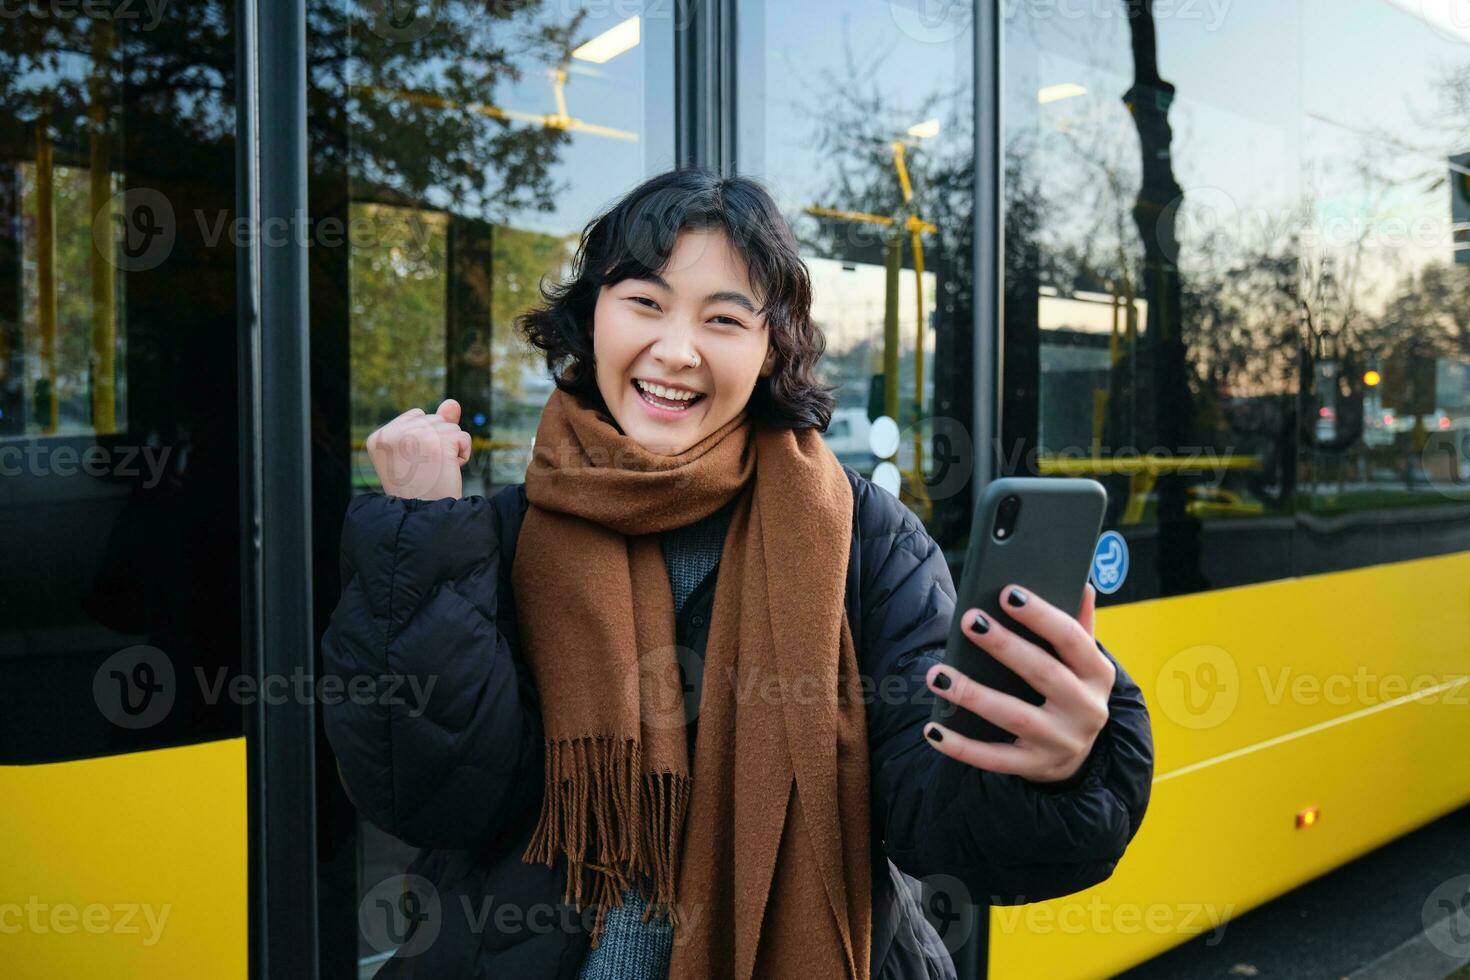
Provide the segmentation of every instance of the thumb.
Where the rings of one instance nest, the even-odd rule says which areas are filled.
[[[450,398],[444,400],[439,406],[436,412],[438,416],[449,422],[458,423],[461,415],[461,405],[454,399]]]

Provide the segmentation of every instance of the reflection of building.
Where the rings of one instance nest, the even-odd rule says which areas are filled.
[[[1464,727],[1432,706],[1419,713],[1251,701],[1211,725],[1194,724],[1165,668],[1180,649],[1221,648],[1244,679],[1280,667],[1329,674],[1354,650],[1381,674],[1456,674],[1470,633],[1441,588],[1470,574],[1466,267],[1450,262],[1444,160],[1462,151],[1429,103],[1466,72],[1466,53],[1404,3],[1343,10],[1305,1],[1237,0],[1217,23],[1174,8],[1151,21],[1158,65],[1134,63],[1136,21],[1091,6],[951,4],[937,21],[914,6],[726,0],[710,4],[375,5],[310,2],[304,35],[287,5],[166,4],[155,23],[19,13],[0,41],[0,505],[7,547],[0,618],[0,764],[0,792],[48,807],[9,817],[17,883],[82,903],[107,867],[118,892],[169,895],[179,922],[144,964],[116,936],[94,937],[102,969],[87,970],[35,935],[6,940],[36,973],[243,973],[243,950],[281,975],[370,973],[384,956],[357,933],[355,908],[373,876],[401,869],[404,849],[365,827],[335,778],[309,703],[237,704],[184,684],[161,722],[127,729],[95,710],[91,683],[108,657],[135,645],[159,649],[179,676],[245,680],[306,668],[343,586],[339,534],[347,502],[377,485],[360,441],[393,413],[455,396],[479,442],[470,485],[487,491],[518,478],[550,381],[512,329],[544,277],[563,273],[584,222],[644,176],[686,161],[758,176],[776,195],[803,244],[840,406],[828,443],[865,472],[868,423],[894,400],[906,500],[960,569],[976,487],[999,473],[1087,474],[1106,483],[1133,565],[1098,629],[1156,706],[1160,769],[1148,824],[1114,877],[1090,894],[1120,909],[1183,893],[1240,911],[1468,798],[1470,787],[1420,766]],[[1188,938],[1181,929],[1052,932],[997,918],[988,958],[996,976],[1116,971]],[[1407,339],[1428,345],[1436,398],[1408,414],[1363,383]],[[1298,847],[1285,819],[1306,799],[1329,801],[1311,847]],[[1182,865],[1168,841],[1199,842]],[[981,943],[957,957],[973,977]]]

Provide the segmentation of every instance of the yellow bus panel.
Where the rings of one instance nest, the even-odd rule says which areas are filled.
[[[248,872],[246,751],[243,737],[180,747],[45,765],[0,767],[0,837],[6,857],[0,880],[0,976],[13,980],[97,977],[196,980],[201,977],[244,978],[247,972]]]
[[[1470,801],[1470,766],[1463,754],[1470,728],[1470,554],[1457,554],[1108,608],[1098,614],[1098,637],[1121,657],[1148,700],[1156,742],[1156,773],[1150,807],[1138,834],[1110,881],[1049,903],[991,909],[990,975],[998,980],[1038,976],[1061,978],[1105,977],[1224,925],[1229,919]],[[1316,822],[1299,829],[1297,814],[1315,807]]]

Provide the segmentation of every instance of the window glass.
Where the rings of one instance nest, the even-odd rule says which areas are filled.
[[[673,166],[673,6],[632,3],[493,4],[452,2],[411,5],[331,1],[308,4],[310,275],[316,613],[319,636],[341,594],[338,564],[342,515],[351,495],[381,489],[363,445],[373,429],[413,406],[432,412],[445,397],[457,398],[476,447],[464,474],[466,495],[489,495],[522,479],[540,412],[552,388],[542,357],[516,336],[514,318],[539,299],[538,284],[568,272],[584,223],[643,178]],[[372,975],[390,954],[357,927],[357,905],[374,888],[401,873],[415,850],[364,823],[326,769],[319,786],[323,854],[348,854],[322,873],[323,975]]]
[[[813,315],[828,343],[818,370],[836,387],[837,409],[825,437],[840,460],[893,491],[918,514],[958,569],[968,533],[974,438],[973,233],[973,17],[969,4],[949,4],[943,17],[924,17],[921,4],[824,2],[795,4],[748,0],[738,5],[738,165],[772,191],[797,236],[813,285]]]
[[[0,31],[0,530],[0,658],[7,682],[0,686],[0,762],[36,762],[101,755],[240,733],[241,705],[225,693],[241,668],[241,634],[235,249],[217,233],[233,219],[235,186],[234,5],[203,2],[189,5],[11,5]]]
[[[1470,254],[1456,248],[1451,226],[1455,180],[1462,177],[1470,39],[1426,20],[1417,3],[1341,4],[1249,0],[1222,8],[1190,4],[1089,6],[1019,5],[1003,20],[1003,99],[1006,222],[1002,472],[1093,476],[1110,489],[1109,525],[1123,532],[1134,554],[1129,579],[1111,602],[1190,592],[1470,547],[1464,487],[1470,472],[1458,435],[1470,422],[1463,386],[1466,346],[1455,320],[1470,276]],[[1382,50],[1423,51],[1424,58],[1384,60]],[[1422,533],[1432,511],[1437,531]]]
[[[1307,339],[1312,348],[1313,371],[1304,374],[1304,429],[1297,568],[1305,573],[1470,549],[1470,312],[1470,33],[1470,22],[1444,13],[1444,5],[1397,0],[1353,9],[1351,16],[1324,0],[1302,0],[1301,95],[1303,146],[1303,204],[1312,233],[1301,252]],[[1416,52],[1385,65],[1381,51]]]

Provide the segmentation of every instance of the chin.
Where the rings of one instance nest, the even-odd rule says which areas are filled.
[[[639,433],[629,433],[639,445],[648,451],[657,455],[674,456],[686,451],[694,443],[682,441],[672,441],[666,436],[652,436],[645,438]]]

